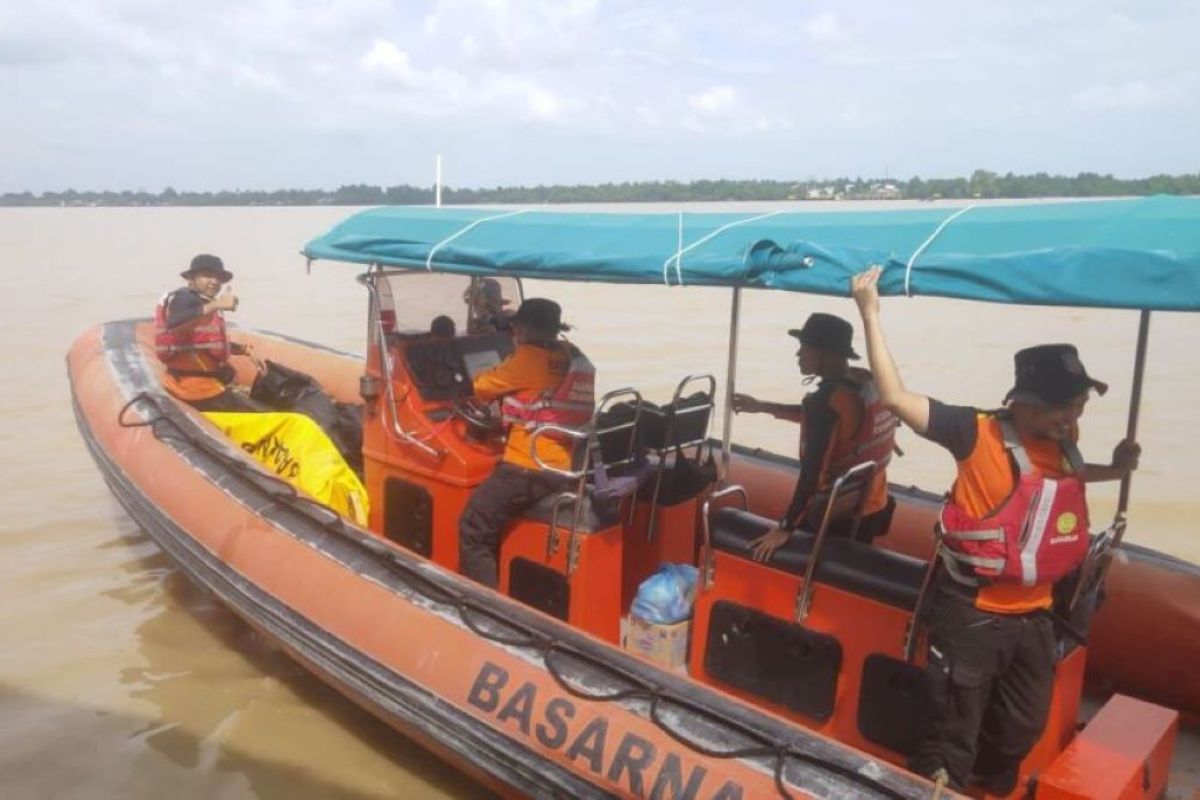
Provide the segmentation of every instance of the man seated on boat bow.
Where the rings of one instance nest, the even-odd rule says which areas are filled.
[[[976,782],[996,796],[1014,791],[1020,764],[1044,730],[1053,688],[1057,645],[1049,611],[1054,583],[1082,564],[1090,545],[1084,483],[1122,478],[1136,468],[1141,448],[1127,439],[1115,447],[1111,465],[1083,464],[1076,447],[1078,420],[1093,389],[1102,394],[1107,387],[1087,374],[1073,345],[1049,344],[1022,349],[1015,354],[1015,384],[999,411],[947,405],[906,389],[890,354],[881,327],[877,283],[881,270],[875,267],[853,278],[852,291],[863,319],[869,359],[882,399],[914,432],[946,448],[957,461],[957,477],[939,521],[943,565],[928,606],[928,673],[931,689],[931,723],[911,762],[912,770],[932,778],[941,778],[957,789]]]
[[[474,397],[485,401],[500,400],[504,419],[510,425],[503,457],[493,473],[473,491],[459,521],[460,567],[463,574],[492,588],[498,584],[498,551],[501,534],[508,523],[544,497],[568,487],[569,481],[563,476],[541,469],[531,453],[530,438],[537,426],[549,424],[576,428],[590,421],[594,406],[594,367],[576,347],[558,336],[569,327],[561,323],[561,306],[546,298],[525,299],[511,320],[516,349],[506,360],[473,378]],[[572,442],[545,435],[538,438],[537,457],[547,466],[564,470],[572,469]]]
[[[225,286],[234,276],[217,256],[201,253],[193,258],[188,269],[179,275],[187,281],[187,286],[168,293],[158,303],[155,313],[155,349],[157,357],[167,366],[163,385],[174,396],[203,411],[260,411],[266,408],[230,388],[234,378],[234,370],[229,361],[231,354],[249,357],[261,372],[262,364],[252,355],[250,346],[230,341],[223,317],[224,312],[237,310],[238,298]]]
[[[751,543],[755,559],[763,561],[787,541],[798,526],[814,532],[819,527],[830,487],[839,476],[858,464],[871,460],[879,465],[870,486],[855,538],[868,543],[888,530],[895,502],[888,494],[885,467],[892,454],[897,417],[880,403],[870,372],[849,366],[849,360],[859,359],[852,346],[853,328],[849,322],[834,315],[814,312],[801,328],[787,331],[799,340],[798,365],[807,382],[820,378],[817,390],[808,394],[800,405],[765,402],[744,394],[733,395],[733,408],[736,412],[763,413],[802,424],[800,473],[790,504],[779,525]],[[849,535],[852,519],[846,518],[832,520],[829,535]]]

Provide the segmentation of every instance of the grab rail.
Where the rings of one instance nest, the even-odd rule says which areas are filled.
[[[416,447],[432,457],[436,458],[442,455],[441,451],[425,443],[403,428],[400,422],[394,393],[392,360],[388,351],[386,337],[382,322],[380,295],[369,272],[356,276],[356,281],[365,286],[371,297],[371,305],[374,310],[371,321],[375,327],[379,351],[381,370],[383,374],[391,430],[401,440]]]
[[[734,494],[740,494],[742,511],[748,510],[748,492],[742,485],[731,484],[709,495],[703,504],[701,510],[704,556],[704,565],[702,581],[702,588],[706,589],[711,588],[713,578],[715,558],[711,540],[711,507],[713,502]]]
[[[853,522],[851,537],[856,532],[869,492],[869,485],[879,466],[873,461],[866,461],[855,466],[836,479],[830,492],[821,523],[809,554],[800,594],[797,598],[795,612],[795,621],[803,623],[810,609],[815,580],[815,576],[820,554],[828,534],[828,530],[834,519],[836,501],[849,482],[861,486],[861,493],[853,513]]]
[[[698,375],[692,374],[683,378],[677,386],[671,401],[671,410],[664,433],[664,445],[654,450],[658,455],[658,464],[655,477],[654,489],[651,496],[647,532],[647,541],[652,542],[657,528],[658,504],[666,462],[667,453],[673,449],[680,451],[684,448],[698,445],[695,461],[699,463],[704,444],[707,440],[707,431],[711,423],[711,413],[715,406],[716,380],[711,374]],[[710,415],[704,430],[700,432],[699,437],[684,442],[672,443],[676,420],[681,416],[702,412]],[[690,383],[706,381],[709,389],[705,394],[708,402],[680,409],[678,405],[684,390]]]

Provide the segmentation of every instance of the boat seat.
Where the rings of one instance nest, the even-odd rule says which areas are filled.
[[[583,500],[578,532],[583,533],[593,533],[615,525],[619,522],[621,498],[605,499],[595,497],[590,486]],[[555,492],[543,498],[524,512],[523,517],[549,525],[552,520],[555,504],[561,493]],[[575,506],[571,503],[563,503],[558,515],[558,524],[561,529],[569,530],[573,520]]]
[[[882,603],[911,611],[915,607],[928,562],[845,538],[831,536],[826,539],[816,574],[818,582],[873,599]],[[750,558],[750,543],[775,525],[773,521],[736,508],[725,508],[712,512],[711,533],[713,547],[717,550],[744,558]],[[815,537],[813,533],[800,531],[774,553],[766,565],[797,575],[804,575]]]

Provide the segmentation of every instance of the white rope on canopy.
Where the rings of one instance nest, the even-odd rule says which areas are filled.
[[[728,230],[746,224],[786,213],[784,210],[778,210],[749,218],[728,223],[718,228],[701,238],[686,247],[682,247],[683,233],[683,213],[679,214],[677,245],[677,252],[666,259],[663,264],[663,279],[665,285],[671,286],[669,272],[672,261],[675,263],[676,285],[683,286],[681,264],[683,255]]]
[[[527,213],[530,209],[522,209],[502,214],[481,218],[468,224],[451,235],[434,245],[428,253],[425,266],[426,270],[431,272],[435,253],[451,242],[478,226],[486,222],[492,221],[515,216]]]
[[[960,209],[945,219],[940,224],[911,255],[907,262],[904,283],[904,289],[905,295],[911,297],[910,284],[910,279],[913,267],[917,259],[939,236],[951,222],[977,206],[969,205]]]

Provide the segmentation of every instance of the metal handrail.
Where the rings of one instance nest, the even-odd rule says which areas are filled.
[[[547,559],[551,558],[558,550],[558,523],[559,511],[563,504],[568,501],[575,502],[577,510],[579,506],[579,496],[575,492],[565,491],[558,494],[553,501],[550,525],[547,537]],[[577,528],[578,518],[577,514],[570,534],[572,539]]]
[[[920,619],[925,600],[932,585],[941,554],[943,543],[940,521],[934,527],[935,545],[920,586],[914,606],[913,613],[906,627],[902,649],[902,657],[906,662],[910,662],[914,656],[920,625]]]
[[[390,426],[393,433],[404,442],[415,446],[427,454],[435,458],[442,455],[441,451],[425,443],[404,428],[400,423],[393,386],[393,367],[382,322],[381,310],[381,298],[369,272],[358,275],[355,280],[367,288],[371,298],[371,305],[374,311],[371,323],[375,326],[379,352],[381,370],[383,374],[387,402],[386,407],[390,420]]]
[[[564,501],[571,500],[575,503],[569,546],[574,546],[575,540],[581,520],[587,480],[593,466],[591,445],[602,434],[626,429],[635,430],[640,419],[642,400],[640,393],[627,387],[608,392],[600,399],[586,428],[578,429],[552,424],[541,425],[533,429],[529,437],[529,455],[539,469],[578,481],[575,492],[561,492],[554,501],[547,543],[547,557],[552,556],[557,549],[557,528],[560,509]],[[546,464],[538,452],[537,444],[541,437],[550,434],[589,444],[579,469],[564,469]],[[597,429],[598,418],[614,399],[630,396],[636,400],[634,420]],[[633,461],[637,445],[636,436],[631,436],[629,448],[625,459],[609,466],[619,466]],[[568,575],[574,570],[569,558],[568,563]]]
[[[702,506],[702,517],[703,543],[705,547],[711,547],[711,522],[710,515],[713,502],[733,494],[739,494],[742,499],[742,511],[748,511],[748,492],[743,486],[734,484],[725,487],[709,495]]]
[[[670,441],[676,419],[681,416],[703,412],[711,413],[715,408],[716,381],[712,374],[695,374],[687,376],[678,384],[671,401],[672,413],[666,432],[665,440]],[[709,390],[705,393],[708,398],[708,403],[680,409],[678,403],[682,397],[684,389],[692,382],[706,382]],[[671,445],[669,447],[689,447],[708,441],[707,431],[711,424],[711,416],[709,422],[700,438]]]
[[[1127,523],[1125,518],[1122,516],[1115,519],[1111,525],[1095,537],[1089,544],[1088,552],[1080,568],[1075,588],[1068,605],[1068,614],[1074,611],[1081,598],[1095,589],[1104,578],[1112,557],[1112,551],[1118,547]]]
[[[709,495],[702,506],[701,513],[703,536],[703,551],[702,570],[700,584],[702,589],[708,589],[712,586],[715,563],[714,551],[711,540],[711,522],[710,518],[713,502],[733,494],[740,494],[742,502],[742,511],[748,511],[748,491],[740,485],[729,485]]]
[[[557,529],[559,509],[565,499],[572,499],[574,503],[574,512],[569,537],[568,547],[573,547],[582,517],[583,504],[582,500],[586,492],[586,487],[588,458],[585,456],[581,470],[565,470],[547,465],[538,454],[537,443],[541,436],[553,433],[578,441],[586,441],[589,436],[588,432],[555,425],[545,425],[535,428],[531,433],[529,439],[529,447],[532,460],[544,471],[566,477],[577,481],[575,492],[564,492],[558,495],[554,502],[550,527],[548,533],[548,553],[552,555],[556,547],[552,547],[551,542],[557,542]],[[568,558],[568,575],[574,570]]]
[[[800,594],[796,604],[795,618],[797,622],[803,622],[808,613],[814,588],[815,576],[820,554],[834,516],[835,502],[849,481],[857,481],[860,475],[865,476],[861,481],[862,492],[854,512],[854,526],[851,535],[855,532],[868,496],[868,487],[879,466],[873,461],[866,461],[853,467],[835,480],[825,508],[821,523],[811,548]]]
[[[636,431],[641,419],[643,408],[643,399],[641,393],[631,387],[625,387],[608,392],[604,395],[596,406],[591,422],[591,427],[598,441],[601,436],[626,429]],[[601,416],[609,409],[610,404],[619,398],[632,398],[636,406],[633,421],[618,423],[601,428],[597,427]],[[604,467],[617,467],[632,463],[636,460],[636,452],[638,448],[638,438],[635,434],[631,436],[625,458],[611,463],[605,462]]]
[[[543,435],[554,434],[577,441],[587,441],[590,435],[588,431],[550,424],[536,426],[530,433],[529,440],[530,457],[541,470],[573,479],[586,478],[588,473],[586,457],[579,470],[564,469],[546,464],[541,458],[537,449],[537,442]]]
[[[677,417],[702,412],[711,413],[715,406],[716,381],[714,376],[707,374],[700,375],[690,374],[683,378],[677,386],[671,401],[672,410],[664,432],[664,441],[670,443],[672,438]],[[699,439],[665,445],[653,450],[658,456],[658,463],[655,475],[654,489],[651,496],[647,529],[647,541],[652,542],[656,533],[658,504],[666,462],[666,455],[670,450],[701,445],[697,450],[695,461],[699,463],[702,451],[702,444],[707,441],[707,431],[711,423],[711,415]],[[678,403],[682,396],[685,388],[692,382],[706,381],[708,385],[708,402],[683,409],[678,409]]]

